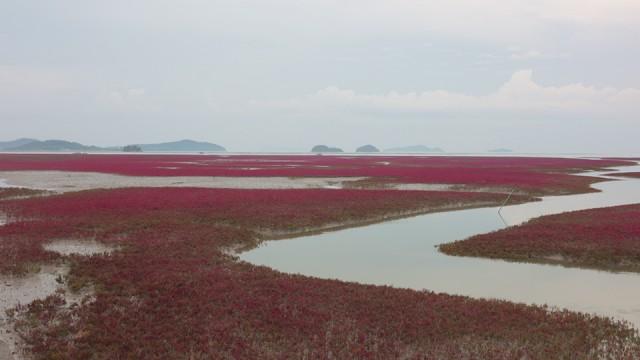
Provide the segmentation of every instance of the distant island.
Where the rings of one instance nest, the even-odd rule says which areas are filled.
[[[137,145],[127,145],[123,147],[122,151],[125,152],[141,152],[143,151],[141,147]]]
[[[509,153],[513,152],[513,150],[506,148],[498,148],[496,149],[492,149],[488,150],[488,152],[495,153]]]
[[[380,152],[380,150],[376,147],[372,145],[368,144],[369,145],[364,145],[357,148],[356,151],[357,152],[362,153],[360,152],[369,153]]]
[[[186,139],[181,141],[151,144],[136,144],[145,152],[192,152],[196,151],[209,152],[225,152],[226,150],[224,147],[217,144],[206,142],[200,142]]]
[[[385,148],[384,152],[393,153],[440,153],[444,151],[438,147],[428,147],[424,145],[411,145],[413,146],[398,147],[386,149]]]
[[[343,150],[339,148],[335,147],[331,147],[324,145],[315,145],[311,150],[311,152],[316,153],[339,153],[343,152]]]
[[[76,142],[61,140],[41,140],[25,138],[0,142],[0,151],[19,152],[105,152],[113,151],[138,152],[144,151],[147,152],[223,152],[227,150],[223,147],[214,143],[200,142],[192,140],[183,140],[171,142],[152,144],[134,144],[121,147],[122,146],[101,147],[90,145],[86,145]]]
[[[8,141],[0,141],[0,150],[5,150],[22,146],[23,145],[37,141],[36,139],[25,138],[21,138],[19,139]]]
[[[104,149],[94,146],[89,146],[74,142],[62,140],[46,140],[42,141],[38,140],[33,140],[14,147],[3,148],[2,150],[7,151],[27,152],[36,151],[49,151],[53,152],[60,151],[105,151]]]

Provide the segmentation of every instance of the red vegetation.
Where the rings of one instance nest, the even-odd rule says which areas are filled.
[[[627,177],[634,178],[640,178],[640,172],[617,172],[619,173],[614,173],[608,174],[606,175],[613,176]]]
[[[506,259],[531,262],[547,262],[558,263],[569,266],[585,267],[612,270],[640,271],[640,205],[629,205],[572,212],[538,218],[521,225],[486,234],[480,235],[464,240],[440,246],[440,250],[448,254]]]
[[[452,184],[479,187],[517,188],[534,194],[587,192],[594,178],[572,176],[568,174],[577,171],[630,164],[621,160],[596,160],[563,158],[477,157],[363,156],[287,156],[235,155],[231,156],[217,155],[97,155],[31,154],[0,154],[0,170],[49,170],[97,172],[136,176],[205,176],[272,177],[276,176],[291,177],[369,177],[378,182]]]
[[[94,237],[103,242],[120,245],[120,250],[108,256],[72,257],[68,283],[73,289],[93,284],[94,294],[79,306],[66,307],[60,294],[19,308],[15,316],[17,329],[37,358],[143,358],[150,359],[183,358],[379,358],[482,358],[501,359],[596,358],[605,354],[618,359],[640,352],[640,340],[632,329],[620,323],[588,315],[509,303],[377,286],[370,286],[289,275],[237,261],[223,249],[256,245],[261,229],[285,230],[327,225],[345,215],[360,221],[393,211],[419,209],[431,206],[434,193],[408,193],[396,191],[295,190],[266,191],[173,189],[130,189],[85,192],[4,203],[12,216],[29,218],[29,222],[13,223],[1,228],[0,241],[20,248],[58,237]],[[464,194],[465,199],[488,200],[479,194]],[[445,200],[434,198],[435,205]]]
[[[102,232],[127,219],[143,215],[145,219],[162,219],[177,216],[182,212],[188,212],[190,217],[217,224],[251,229],[258,232],[267,232],[272,235],[317,228],[326,225],[336,226],[345,223],[376,221],[387,217],[466,207],[496,205],[504,200],[504,195],[485,193],[367,190],[302,189],[277,190],[253,190],[186,188],[125,188],[125,189],[76,192],[49,198],[38,198],[0,202],[0,209],[15,220],[26,219],[47,219],[47,221],[16,222],[0,228],[0,237],[17,240],[0,242],[0,272],[15,272],[29,255],[36,261],[48,254],[40,248],[40,243],[62,235],[59,229],[61,224],[70,223],[81,224],[73,229],[76,237],[93,237],[95,232]],[[528,196],[516,196],[511,199],[516,202],[531,201]],[[107,231],[126,232],[121,226]],[[25,236],[29,241],[18,240]]]

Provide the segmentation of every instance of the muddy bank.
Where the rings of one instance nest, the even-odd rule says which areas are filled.
[[[20,338],[14,333],[13,325],[7,316],[6,311],[18,305],[25,305],[39,299],[43,299],[54,294],[58,289],[66,290],[63,280],[69,271],[68,266],[59,264],[57,265],[41,265],[36,273],[31,273],[25,276],[0,276],[0,360],[16,360],[25,358],[20,350]],[[108,254],[116,249],[103,244],[89,240],[65,239],[51,242],[43,246],[46,250],[58,253],[62,255],[83,255]],[[75,294],[65,291],[65,300],[69,303],[79,302],[85,294]]]
[[[367,219],[352,220],[325,224],[324,225],[290,231],[276,231],[265,229],[260,229],[256,231],[259,236],[259,247],[264,241],[287,239],[320,234],[325,232],[329,232],[367,226],[400,219],[409,218],[432,213],[456,211],[496,206],[500,204],[499,202],[482,201],[484,202],[475,202],[448,204],[441,206],[424,207],[424,208],[415,210],[389,213]],[[253,247],[238,247],[229,252],[237,256]],[[533,197],[528,199],[518,199],[513,201],[512,204],[524,203],[531,201],[539,201],[542,199]]]
[[[43,246],[44,250],[55,252],[59,254],[67,256],[70,255],[85,255],[108,254],[114,251],[116,249],[92,240],[82,240],[66,239],[64,240],[59,240],[48,243]]]
[[[35,300],[44,298],[55,293],[60,285],[56,279],[63,277],[67,273],[68,268],[64,266],[52,266],[41,266],[38,272],[24,277],[4,276],[0,276],[0,360],[11,359],[20,359],[17,348],[18,339],[13,331],[13,327],[6,315],[6,311],[20,304],[28,304]]]
[[[512,188],[468,186],[456,184],[442,184],[400,183],[380,182],[372,179],[359,177],[298,177],[294,178],[284,177],[213,177],[191,176],[166,177],[148,176],[129,176],[84,172],[46,171],[0,171],[0,188],[12,188],[35,189],[60,193],[96,189],[104,189],[134,187],[189,187],[212,188],[249,189],[307,189],[316,188],[339,189],[365,189],[374,190],[378,189],[416,191],[441,191],[474,192],[511,193],[518,195],[532,195],[524,191],[516,191]]]
[[[150,176],[125,176],[99,173],[83,172],[43,171],[1,171],[0,176],[0,181],[4,186],[32,188],[60,192],[78,191],[102,188],[149,187],[190,187],[213,188],[262,189],[294,189],[317,188],[342,188],[344,182],[358,180],[362,178],[342,177],[318,178],[259,177],[213,177],[191,176],[162,177]]]

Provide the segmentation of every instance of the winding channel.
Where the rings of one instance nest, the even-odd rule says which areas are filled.
[[[628,321],[640,329],[640,273],[619,273],[564,267],[556,265],[529,264],[477,258],[448,256],[438,251],[436,245],[453,241],[515,225],[539,216],[577,210],[640,203],[640,179],[609,178],[616,181],[605,181],[592,186],[602,192],[586,194],[544,197],[542,201],[504,207],[501,212],[504,220],[498,215],[498,207],[464,210],[429,214],[377,224],[286,240],[268,241],[257,248],[239,255],[241,259],[257,265],[263,265],[287,273],[296,273],[314,277],[432,291],[482,298],[492,298],[530,304],[536,304],[598,314]],[[616,171],[640,171],[640,165],[616,168],[602,172],[588,172],[581,175],[601,176]]]

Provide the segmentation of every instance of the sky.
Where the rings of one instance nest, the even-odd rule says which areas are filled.
[[[231,151],[305,151],[318,143],[350,149],[370,143],[382,148],[419,144],[443,148],[450,152],[481,152],[496,148],[509,148],[518,152],[640,154],[640,0],[454,0],[446,1],[392,0],[183,0],[39,1],[5,0],[0,3],[0,141],[23,137],[66,139],[100,146],[159,142],[188,138],[221,144]]]

